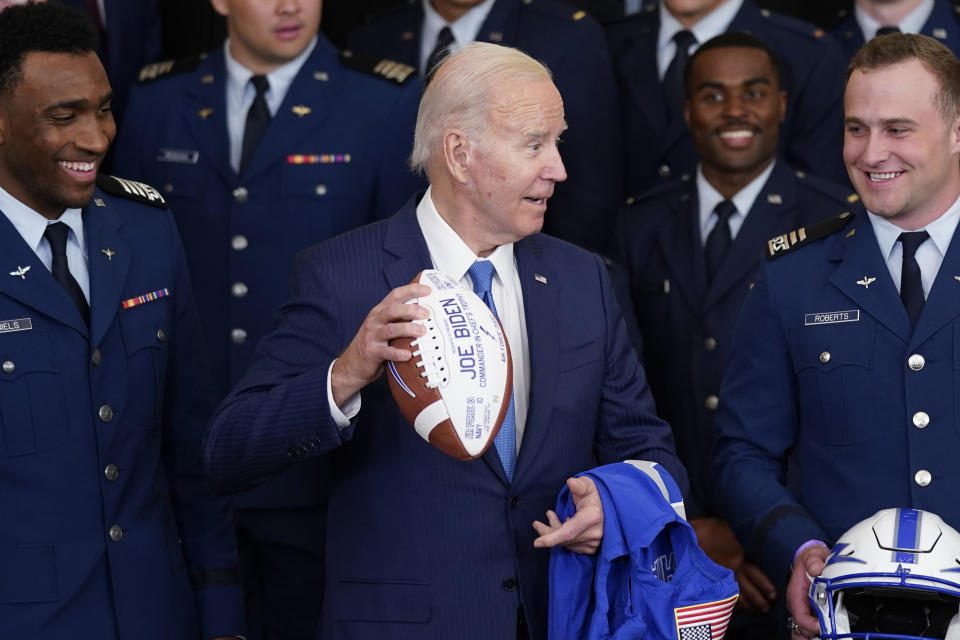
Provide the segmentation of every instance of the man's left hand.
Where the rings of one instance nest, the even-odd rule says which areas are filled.
[[[577,553],[594,554],[599,547],[603,537],[603,523],[604,519],[602,502],[595,484],[591,478],[584,476],[567,479],[567,486],[574,501],[576,509],[574,516],[561,523],[555,512],[549,509],[546,515],[549,525],[538,521],[532,523],[539,536],[534,542],[535,547],[553,547],[559,545]]]

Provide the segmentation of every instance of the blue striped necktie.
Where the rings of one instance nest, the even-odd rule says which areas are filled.
[[[508,480],[512,481],[516,463],[516,428],[515,409],[512,390],[507,412],[500,429],[495,438],[494,442]],[[495,270],[493,263],[487,260],[476,260],[468,270],[473,284],[473,291],[479,296],[495,315],[499,318],[493,298],[491,288],[493,275]]]

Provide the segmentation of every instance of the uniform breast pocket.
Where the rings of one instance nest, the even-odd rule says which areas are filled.
[[[63,398],[64,391],[59,368],[48,335],[39,328],[0,335],[0,418],[0,455],[8,457],[27,455],[55,446],[62,441],[68,429]]]
[[[334,213],[341,207],[362,207],[358,210],[348,211],[349,216],[338,216],[354,219],[368,208],[372,186],[368,176],[359,165],[346,162],[332,162],[309,164],[287,164],[281,169],[280,194],[285,199],[301,199],[314,205],[303,213],[316,216],[332,213],[322,208],[326,205],[337,208]]]
[[[158,425],[161,414],[168,349],[171,338],[168,307],[171,303],[169,298],[162,298],[120,311],[120,327],[126,353],[128,378],[127,383],[131,395],[128,399],[127,414],[133,423],[146,427]]]
[[[860,322],[805,326],[794,336],[794,356],[803,429],[812,435],[814,440],[825,444],[848,445],[863,442],[871,437],[876,428],[875,393],[879,383],[874,377],[875,328],[870,320]]]

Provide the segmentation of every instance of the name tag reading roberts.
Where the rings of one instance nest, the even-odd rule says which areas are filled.
[[[197,164],[199,156],[199,152],[195,150],[170,149],[162,148],[158,150],[157,161],[186,164]]]
[[[18,319],[6,320],[0,321],[0,334],[27,330],[32,330],[32,318],[22,318]]]
[[[852,322],[856,322],[860,320],[860,310],[846,310],[842,311],[835,311],[809,314],[805,314],[804,321],[804,326]]]

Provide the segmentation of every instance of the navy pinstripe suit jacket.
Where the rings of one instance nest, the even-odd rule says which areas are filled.
[[[533,638],[546,638],[548,551],[534,548],[531,522],[552,508],[567,476],[595,465],[634,457],[658,461],[686,488],[686,474],[677,459],[669,427],[655,416],[653,402],[641,367],[630,344],[602,262],[594,255],[541,233],[525,238],[514,245],[523,293],[532,370],[528,419],[512,485],[507,481],[494,447],[474,462],[458,462],[425,443],[399,414],[383,377],[363,390],[361,411],[349,428],[339,431],[330,416],[325,389],[328,367],[352,338],[370,309],[390,291],[432,265],[410,201],[397,215],[325,242],[299,255],[294,271],[292,298],[281,309],[275,329],[260,342],[255,364],[222,405],[208,432],[204,459],[211,482],[222,491],[238,490],[308,457],[330,451],[332,477],[328,523],[328,569],[321,638],[510,638],[516,635],[517,607],[522,603]]]

